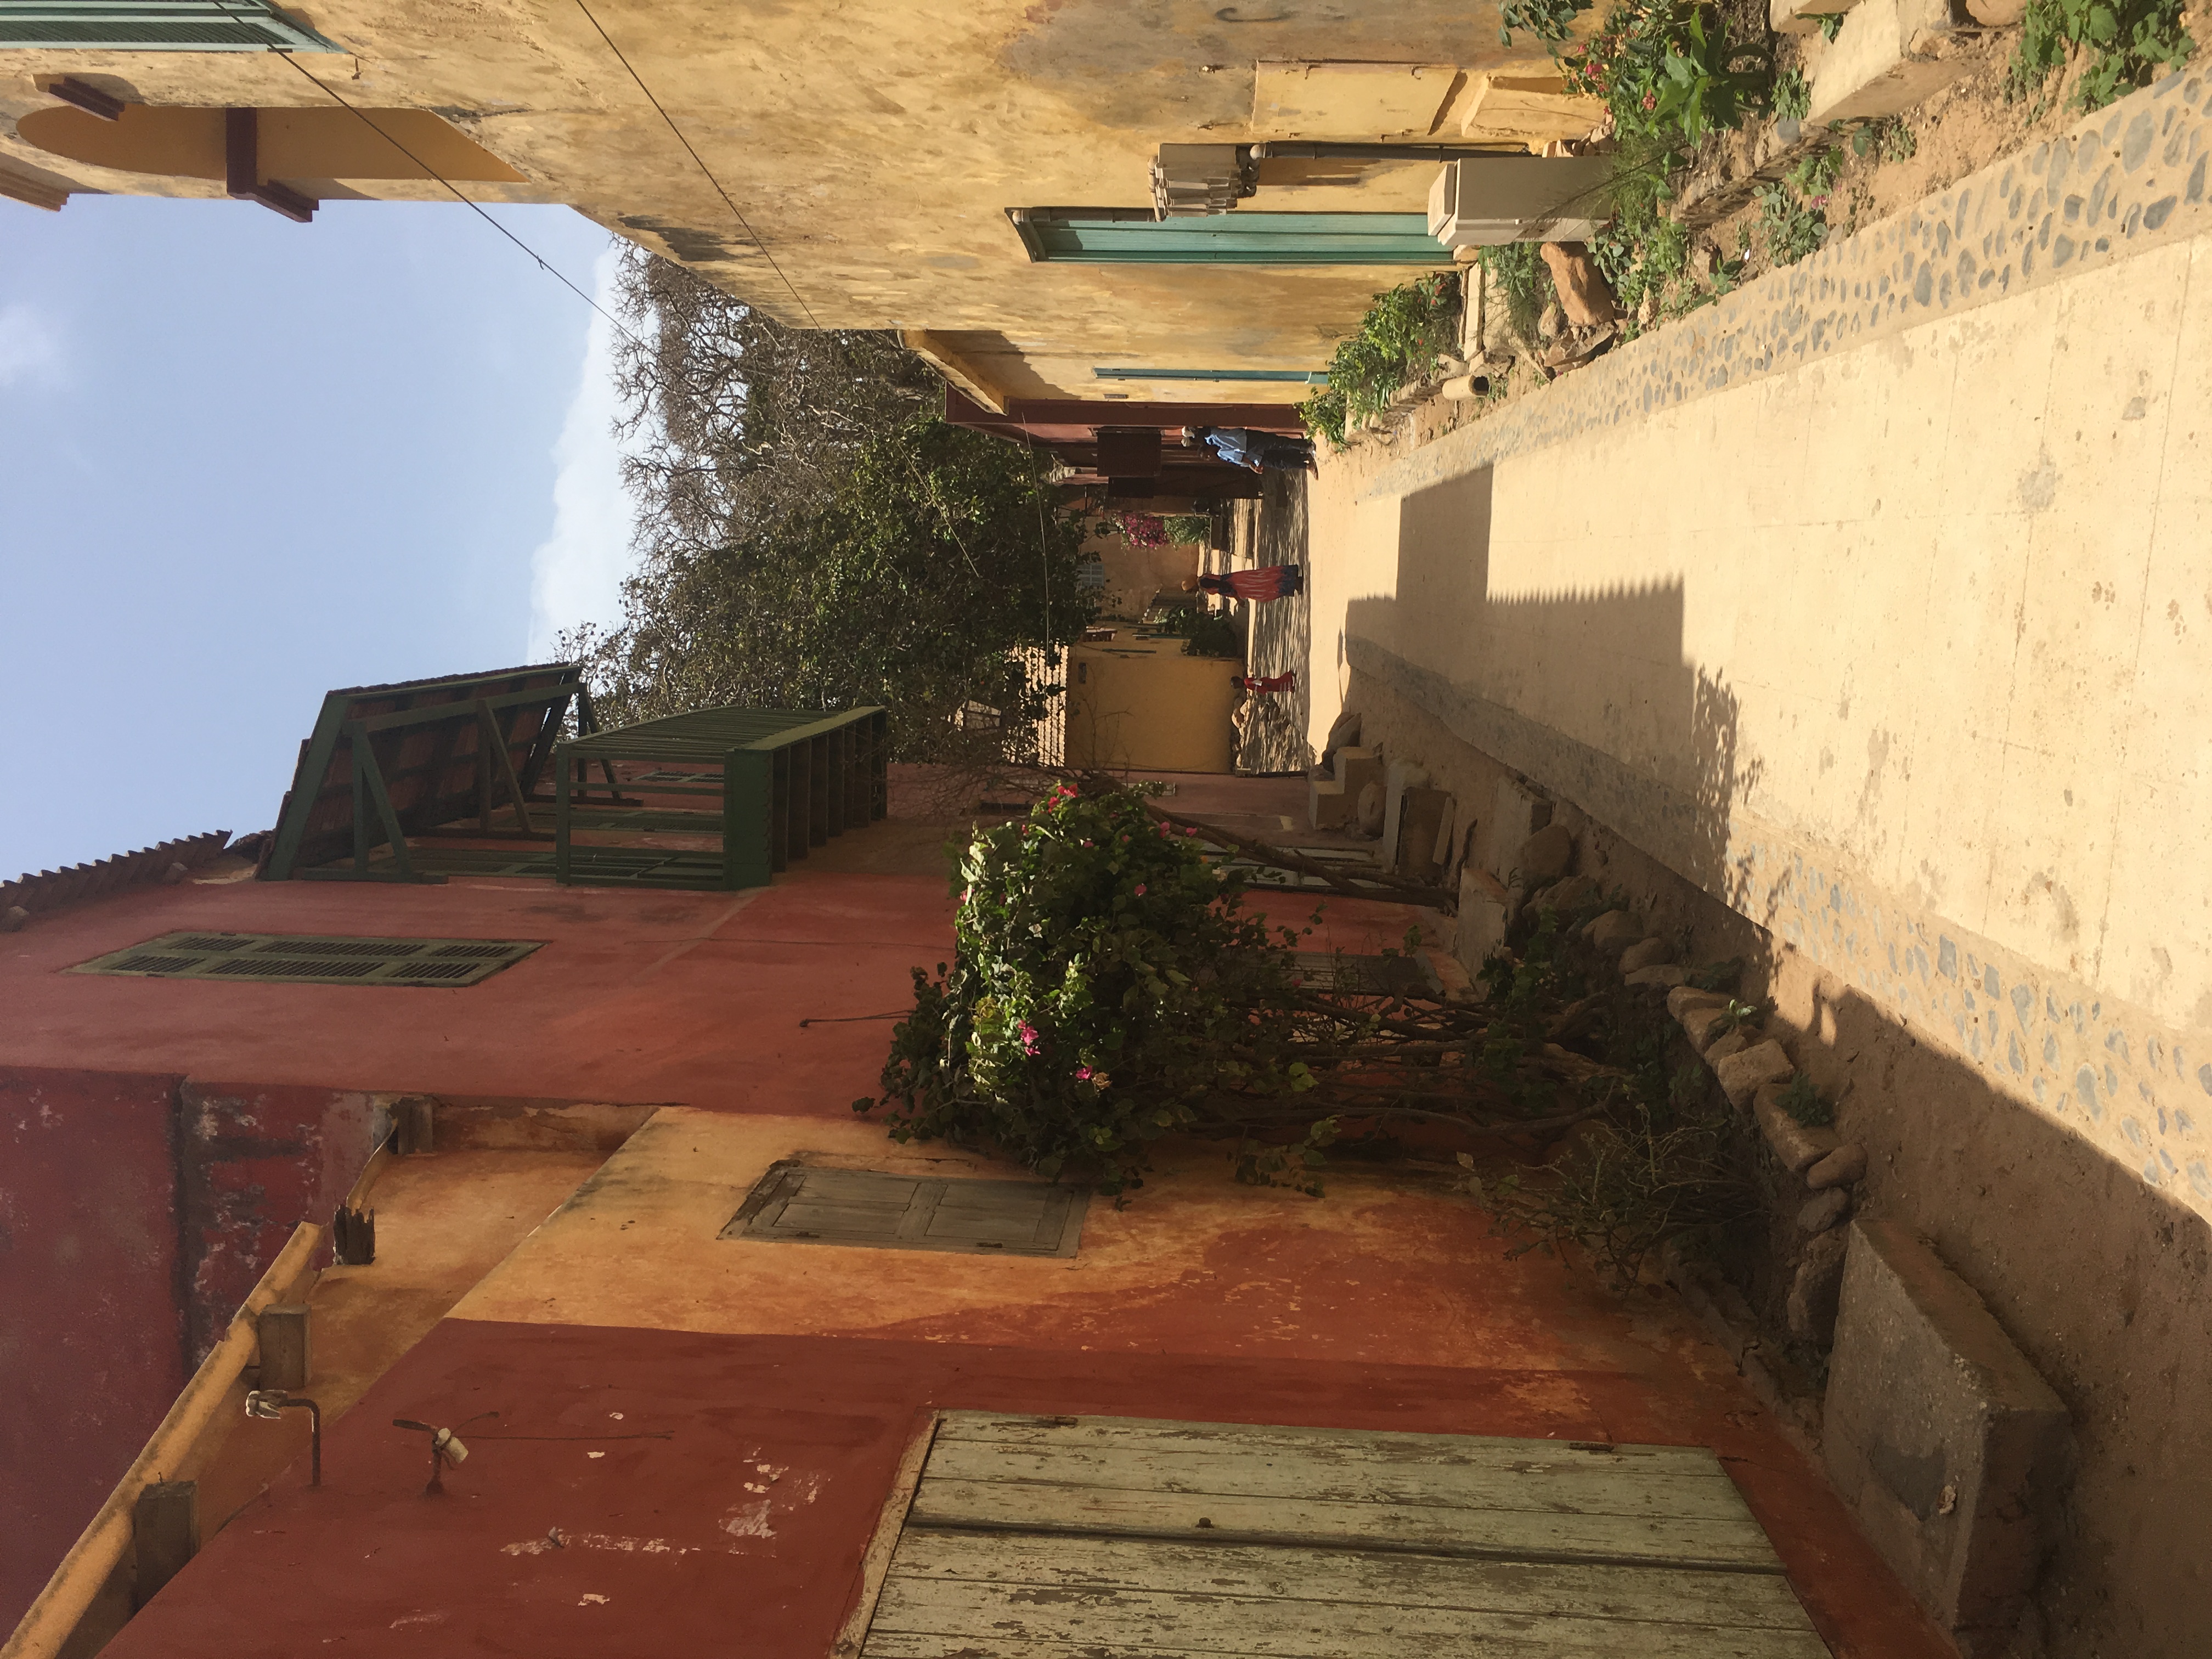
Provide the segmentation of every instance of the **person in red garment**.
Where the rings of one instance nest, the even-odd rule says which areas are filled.
[[[1184,592],[1205,592],[1260,603],[1295,596],[1303,590],[1303,568],[1297,565],[1281,565],[1200,575],[1183,582]]]
[[[1245,691],[1254,693],[1282,693],[1295,690],[1297,677],[1295,670],[1278,675],[1264,677],[1247,675],[1237,677],[1235,684]]]

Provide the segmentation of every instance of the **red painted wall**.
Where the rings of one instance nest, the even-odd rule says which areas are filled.
[[[185,1381],[173,1109],[177,1078],[0,1066],[0,1630],[12,1627],[165,1413]]]
[[[309,1491],[296,1462],[106,1649],[106,1659],[299,1659],[339,1635],[349,1656],[486,1654],[615,1659],[724,1652],[756,1659],[822,1659],[856,1594],[860,1564],[903,1448],[933,1408],[1134,1416],[1382,1430],[1713,1444],[1773,1537],[1801,1594],[1842,1659],[1942,1659],[1947,1651],[1856,1534],[1842,1506],[1758,1416],[1732,1388],[1686,1398],[1618,1372],[1479,1369],[806,1337],[745,1336],[446,1320],[328,1431],[322,1489]],[[428,1498],[424,1437],[392,1427],[394,1416],[460,1427],[471,1455]]]
[[[374,1105],[368,1095],[325,1089],[202,1084],[170,1075],[0,1066],[0,1629],[12,1626],[162,1418],[186,1379],[301,1219],[326,1222],[371,1151]]]

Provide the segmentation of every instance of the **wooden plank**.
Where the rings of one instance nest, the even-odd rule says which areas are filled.
[[[1008,1644],[1006,1650],[1030,1658],[1042,1644],[1068,1644],[1085,1655],[1175,1652],[1232,1655],[1237,1659],[1474,1659],[1499,1654],[1617,1656],[1619,1659],[1825,1659],[1826,1649],[1811,1630],[1626,1620],[1599,1613],[1538,1613],[1519,1609],[1438,1607],[1371,1600],[1352,1604],[1218,1593],[1139,1590],[1057,1591],[1036,1586],[929,1581],[902,1577],[895,1565],[880,1596],[866,1654],[875,1659],[902,1652],[949,1652],[969,1659],[981,1641]],[[957,1644],[947,1650],[902,1644],[896,1638],[938,1638]]]
[[[932,1460],[932,1476],[976,1481],[1201,1495],[1294,1498],[1350,1504],[1377,1504],[1717,1520],[1748,1519],[1748,1511],[1732,1482],[1715,1466],[1700,1477],[1651,1478],[1637,1468],[1621,1469],[1603,1458],[1527,1468],[1463,1464],[1357,1462],[1279,1450],[1242,1450],[1226,1447],[1165,1453],[1133,1446],[1015,1448],[990,1443],[947,1442]]]
[[[1347,1468],[1361,1462],[1494,1468],[1520,1472],[1554,1472],[1592,1464],[1650,1474],[1705,1478],[1719,1471],[1718,1461],[1708,1448],[1314,1428],[1296,1425],[1196,1423],[1104,1417],[1043,1417],[975,1412],[947,1412],[939,1435],[939,1444],[972,1441],[1025,1446],[1112,1444],[1162,1451],[1264,1450],[1291,1451]]]
[[[927,1475],[912,1510],[913,1525],[950,1528],[1019,1530],[1323,1547],[1345,1547],[1527,1559],[1638,1562],[1705,1568],[1779,1571],[1779,1565],[1756,1521],[1662,1518],[1195,1495],[945,1480]]]
[[[884,1631],[869,1638],[863,1659],[1220,1659],[1223,1655],[1256,1656],[1264,1650],[1239,1645],[1195,1647],[1169,1639],[1148,1638],[1126,1645],[1092,1638],[1070,1643],[997,1633],[965,1635]],[[1551,1644],[1548,1624],[1530,1630],[1461,1641],[1444,1639],[1413,1650],[1386,1644],[1372,1648],[1342,1640],[1314,1650],[1332,1659],[1547,1659],[1561,1650]],[[1749,1649],[1700,1643],[1659,1650],[1627,1638],[1613,1650],[1583,1648],[1576,1652],[1620,1656],[1620,1659],[1827,1659],[1827,1650],[1809,1636],[1798,1644]]]
[[[933,1440],[937,1420],[933,1416],[926,1421],[904,1451],[862,1560],[859,1590],[831,1649],[831,1659],[858,1659],[872,1624],[883,1587],[899,1546],[907,1514]]]
[[[1334,1604],[1519,1612],[1530,1616],[1597,1617],[1650,1623],[1802,1631],[1811,1626],[1786,1581],[1775,1575],[1602,1565],[1508,1562],[1352,1551],[1174,1543],[1146,1540],[1072,1538],[1014,1534],[908,1530],[890,1567],[891,1577],[1018,1588],[1062,1596],[1129,1591],[1282,1599]]]

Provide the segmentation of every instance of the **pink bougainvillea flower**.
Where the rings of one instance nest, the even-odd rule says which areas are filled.
[[[1093,1073],[1091,1068],[1085,1066],[1078,1067],[1073,1074],[1077,1080],[1086,1081],[1092,1080]]]
[[[1134,891],[1137,896],[1141,896],[1145,895],[1147,890],[1146,884],[1141,883],[1135,885]]]
[[[1018,1034],[1024,1053],[1032,1056],[1039,1053],[1040,1041],[1038,1034],[1030,1023],[1023,1022],[1018,1029]]]

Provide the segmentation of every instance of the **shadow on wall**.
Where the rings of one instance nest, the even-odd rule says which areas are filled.
[[[1398,502],[1396,592],[1349,605],[1345,652],[1355,673],[1389,692],[1394,738],[1440,753],[1445,732],[1557,796],[1583,841],[1578,869],[1627,889],[1662,935],[1694,938],[1693,959],[1744,957],[1743,996],[1775,999],[1795,1060],[1838,1105],[1838,1129],[1870,1153],[1861,1208],[1911,1224],[1975,1290],[2070,1408],[2078,1468],[2018,1654],[2039,1659],[2086,1659],[2098,1652],[2180,1658],[2198,1651],[2212,1584],[2212,1370],[2202,1363],[2206,1330],[2212,1330],[2212,1227],[2045,1114],[1996,1092],[1984,1075],[1770,936],[1748,916],[1747,870],[1729,858],[1730,814],[1759,777],[1759,758],[1743,752],[1731,689],[1683,659],[1681,586],[1492,598],[1488,590],[1492,478],[1486,469],[1419,492]],[[1775,1326],[1786,1283],[1750,1287]],[[1614,755],[1598,754],[1557,728],[1605,732]],[[1451,679],[1414,665],[1451,663]]]
[[[1729,827],[1734,803],[1757,784],[1760,766],[1739,741],[1738,698],[1722,678],[1683,660],[1684,592],[1680,583],[1493,599],[1488,591],[1493,472],[1486,467],[1407,495],[1398,504],[1395,593],[1352,600],[1347,608],[1343,651],[1352,667],[1437,715],[1464,742],[1560,793],[1729,905],[1747,898],[1748,865],[1729,857]],[[1574,729],[1607,731],[1610,752],[1585,745],[1565,734]],[[1451,678],[1419,665],[1453,663]]]

